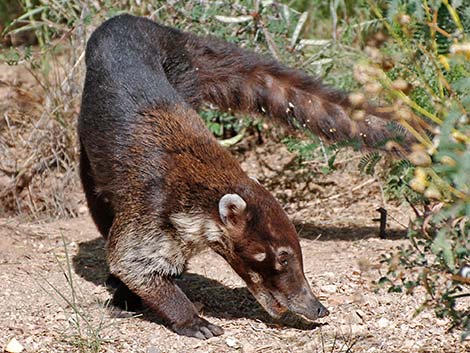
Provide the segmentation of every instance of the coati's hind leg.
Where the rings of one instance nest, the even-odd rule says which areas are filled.
[[[110,274],[106,282],[106,285],[115,289],[112,301],[113,305],[123,310],[130,311],[138,311],[142,310],[142,302],[140,297],[134,293],[118,278],[114,275]]]
[[[92,218],[98,229],[105,239],[107,238],[114,219],[114,213],[110,204],[101,196],[96,191],[96,187],[88,157],[82,144],[80,144],[80,176],[85,194],[88,207],[91,214]]]
[[[89,160],[83,146],[80,146],[80,175],[86,198],[88,207],[92,217],[99,231],[105,239],[108,237],[114,218],[114,213],[110,204],[103,199],[103,197],[97,194]],[[111,274],[105,283],[115,289],[113,297],[112,304],[124,310],[133,311],[139,311],[142,307],[141,299],[128,288],[123,282]]]

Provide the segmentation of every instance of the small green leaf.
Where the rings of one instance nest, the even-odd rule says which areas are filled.
[[[436,255],[442,255],[445,263],[450,270],[453,271],[455,267],[455,265],[452,248],[451,244],[447,238],[445,229],[441,229],[438,233],[431,246],[431,251]]]

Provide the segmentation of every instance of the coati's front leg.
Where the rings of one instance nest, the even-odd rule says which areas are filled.
[[[179,287],[174,283],[172,276],[179,274],[184,267],[185,258],[179,251],[179,247],[172,243],[171,238],[161,233],[151,234],[159,227],[155,224],[141,223],[152,226],[144,232],[137,223],[128,224],[122,229],[118,229],[120,224],[126,223],[115,222],[111,230],[111,235],[108,242],[108,260],[111,273],[118,278],[134,293],[173,330],[179,334],[204,339],[223,334],[223,329],[210,323],[199,316],[195,307]]]
[[[167,323],[170,328],[179,334],[204,339],[223,334],[223,328],[212,324],[199,316],[194,306],[179,287],[169,278],[157,277],[147,285],[136,289],[136,293],[141,297],[145,304],[149,307],[162,319]]]

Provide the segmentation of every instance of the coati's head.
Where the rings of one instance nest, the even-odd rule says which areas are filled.
[[[248,186],[237,189],[237,193],[229,193],[219,199],[218,212],[224,233],[229,240],[230,246],[219,247],[215,248],[230,264],[246,283],[249,290],[268,313],[274,317],[279,317],[288,310],[312,320],[329,315],[328,311],[313,294],[304,274],[301,250],[296,230],[279,204],[269,192],[255,181]]]

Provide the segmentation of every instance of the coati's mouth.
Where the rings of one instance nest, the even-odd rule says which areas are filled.
[[[257,292],[250,290],[256,299],[271,317],[278,319],[288,311],[303,318],[308,321],[312,322],[329,314],[328,310],[320,303],[316,299],[310,306],[302,301],[298,302],[299,299],[290,302],[280,294],[274,293],[268,290],[261,290]]]
[[[278,320],[283,314],[289,310],[287,306],[282,303],[274,294],[269,291],[255,291],[250,289],[250,291],[258,302],[270,316]]]

